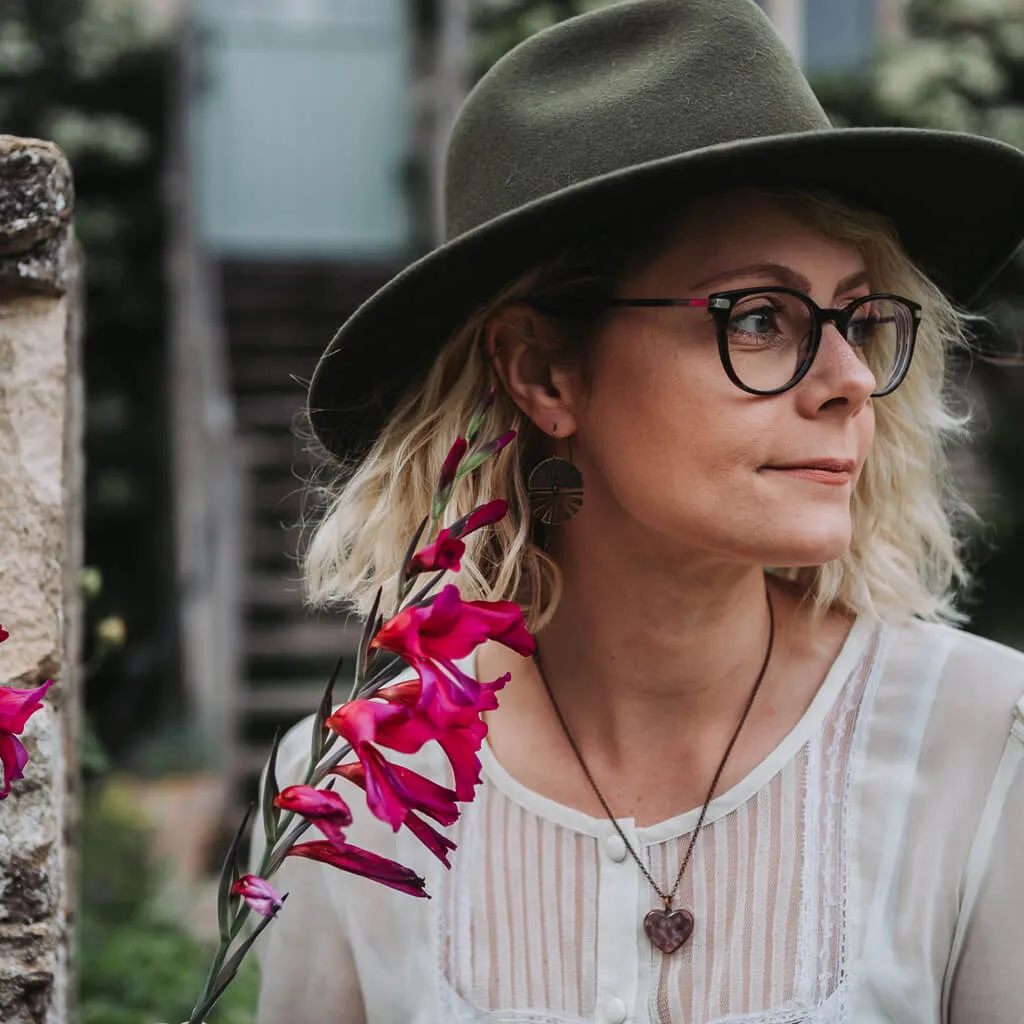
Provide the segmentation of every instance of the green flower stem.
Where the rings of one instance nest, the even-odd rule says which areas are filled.
[[[207,976],[188,1024],[202,1024],[226,986],[221,975],[229,953],[251,914],[251,910],[244,900],[240,900],[226,939],[221,939],[216,950]],[[273,876],[296,841],[311,825],[307,820],[286,835],[296,813],[287,811],[278,818],[268,831],[266,847],[255,874],[267,880]],[[308,765],[302,784],[315,785],[322,781],[333,767],[340,763],[353,749],[346,743],[325,765],[319,763],[338,737],[334,736],[321,745],[320,756]],[[287,841],[277,845],[284,835]],[[267,925],[261,922],[260,930]]]

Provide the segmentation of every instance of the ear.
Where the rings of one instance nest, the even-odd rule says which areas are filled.
[[[558,349],[552,321],[526,303],[510,303],[493,313],[484,324],[482,341],[498,377],[519,409],[546,435],[563,437],[572,435],[577,429],[576,411],[582,392],[577,374],[554,360]]]

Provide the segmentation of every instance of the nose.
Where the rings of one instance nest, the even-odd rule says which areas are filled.
[[[823,325],[818,351],[809,372],[801,383],[807,385],[807,394],[817,408],[838,401],[853,413],[862,408],[878,385],[872,370],[860,357],[835,324],[830,322]]]

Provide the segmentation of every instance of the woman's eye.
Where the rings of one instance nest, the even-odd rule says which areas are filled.
[[[731,329],[751,334],[762,334],[776,329],[776,309],[766,306],[752,310],[747,310],[734,314],[730,322]]]
[[[854,344],[866,344],[881,325],[881,319],[873,314],[856,318],[849,323],[847,334],[848,340]]]

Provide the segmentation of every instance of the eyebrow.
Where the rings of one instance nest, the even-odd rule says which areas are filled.
[[[811,289],[811,283],[805,276],[785,265],[769,262],[759,262],[741,267],[729,269],[699,281],[691,287],[691,291],[699,291],[739,277],[762,276],[769,276],[786,286],[809,293]],[[834,289],[834,294],[839,294],[868,282],[869,276],[867,270],[860,270],[841,280]]]

